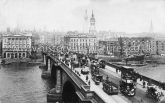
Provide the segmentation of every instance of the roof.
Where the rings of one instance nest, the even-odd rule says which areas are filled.
[[[25,36],[32,36],[32,34],[30,33],[16,33],[18,34],[14,33],[8,33],[2,36],[5,37],[18,37],[22,36],[20,37]]]

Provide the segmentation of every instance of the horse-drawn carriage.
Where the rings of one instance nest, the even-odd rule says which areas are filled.
[[[101,59],[97,62],[99,63],[99,67],[103,69],[105,69],[105,61]]]
[[[89,73],[89,67],[85,67],[85,66],[81,69],[81,73],[84,75],[90,74]]]
[[[99,74],[94,74],[92,77],[92,78],[96,85],[97,85],[101,84],[99,83],[102,82],[102,80],[103,76]]]
[[[160,99],[163,95],[164,94],[155,87],[157,86],[151,85],[147,87],[146,94],[147,96],[155,99],[159,101]]]
[[[113,82],[108,80],[107,78],[106,80],[104,80],[102,81],[103,85],[103,92],[104,90],[107,94],[111,95],[118,94],[119,91],[118,86],[117,84],[113,83]]]

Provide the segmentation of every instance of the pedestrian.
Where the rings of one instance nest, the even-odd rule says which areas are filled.
[[[108,75],[107,75],[106,79],[108,82],[109,78]]]
[[[144,89],[146,84],[144,80],[143,79],[143,87]]]
[[[90,85],[90,79],[88,82],[88,85]]]
[[[118,69],[116,67],[116,73],[118,73]]]
[[[143,103],[144,103],[142,97],[140,102]]]
[[[86,81],[88,81],[88,74],[86,77]]]

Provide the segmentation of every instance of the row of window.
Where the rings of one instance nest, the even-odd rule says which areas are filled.
[[[93,47],[87,48],[89,47],[78,47],[78,48],[75,46],[69,48],[72,49],[82,49],[87,50],[85,49],[93,50],[94,49],[95,50],[97,48],[95,47],[91,48]]]
[[[19,58],[26,57],[26,54],[24,53],[4,53],[4,58]]]
[[[27,40],[27,38],[8,38],[8,40]]]
[[[88,42],[92,41],[95,41],[95,39],[70,39],[71,42],[77,42],[75,41],[79,42],[77,41],[84,42],[87,41],[85,42],[90,41]]]
[[[27,45],[4,45],[3,48],[27,48],[25,47],[29,48],[31,46]]]

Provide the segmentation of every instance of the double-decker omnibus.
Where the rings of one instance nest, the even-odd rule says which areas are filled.
[[[120,91],[124,94],[128,96],[134,96],[136,93],[136,79],[134,69],[130,67],[124,66],[120,68],[122,69],[121,75],[120,86]]]

